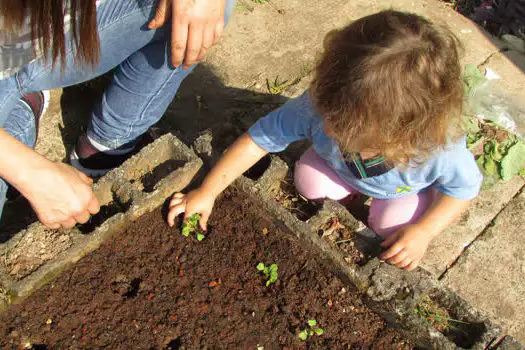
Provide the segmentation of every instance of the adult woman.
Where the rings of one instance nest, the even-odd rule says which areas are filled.
[[[117,67],[111,85],[104,94],[101,102],[93,110],[86,134],[80,137],[72,158],[75,166],[91,174],[99,174],[119,164],[133,148],[139,136],[160,119],[184,78],[222,34],[222,28],[233,10],[234,0],[90,0],[0,0],[1,29],[0,56],[0,177],[13,186],[28,199],[42,223],[52,228],[69,227],[85,222],[99,210],[99,204],[89,186],[92,180],[81,172],[66,164],[50,162],[31,149],[36,141],[36,129],[46,101],[40,91],[72,85],[91,79]],[[0,214],[8,184],[0,179]]]

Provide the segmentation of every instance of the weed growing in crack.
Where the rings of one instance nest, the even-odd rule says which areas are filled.
[[[425,297],[415,306],[414,312],[418,314],[422,317],[428,321],[438,330],[443,331],[447,329],[458,330],[456,324],[469,324],[469,323],[449,317],[448,313],[443,309],[436,304],[429,298]]]
[[[192,232],[195,233],[196,238],[198,241],[202,241],[205,237],[204,233],[201,230],[198,225],[200,218],[200,214],[196,213],[190,217],[182,224],[182,228],[181,232],[184,237],[188,237]]]
[[[12,299],[11,298],[11,293],[6,289],[2,287],[0,287],[0,303],[11,304]]]
[[[266,287],[267,287],[272,283],[276,282],[278,278],[278,265],[276,264],[272,264],[268,266],[265,266],[262,262],[257,265],[257,270],[261,271],[267,279],[266,283]]]
[[[298,335],[301,340],[306,341],[309,336],[311,336],[315,335],[320,336],[324,333],[323,329],[317,327],[317,321],[315,320],[308,320],[307,325],[308,323],[308,328],[306,328],[302,330],[300,330],[299,335]]]
[[[278,75],[273,82],[267,79],[266,81],[267,85],[268,92],[273,95],[280,95],[285,90],[291,86],[297,84],[301,79],[302,78],[298,78],[290,82],[289,80],[280,81]]]

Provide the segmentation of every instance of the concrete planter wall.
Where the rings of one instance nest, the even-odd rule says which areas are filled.
[[[275,200],[275,192],[289,172],[287,165],[278,157],[272,156],[262,162],[263,166],[252,178],[241,177],[232,185],[247,193],[257,203],[261,204],[277,223],[284,225],[311,249],[318,253],[319,260],[333,273],[347,283],[355,285],[366,297],[368,306],[383,317],[391,325],[400,328],[413,343],[423,348],[442,349],[470,348],[475,349],[525,349],[522,345],[511,337],[504,335],[500,327],[492,322],[485,314],[475,309],[423,269],[407,272],[381,262],[376,258],[378,242],[367,228],[357,220],[339,203],[328,200],[314,215],[303,221]],[[19,302],[87,254],[96,249],[106,240],[123,229],[131,222],[162,204],[172,193],[184,189],[196,175],[203,163],[187,146],[171,135],[164,135],[119,167],[99,180],[94,189],[101,202],[103,215],[93,219],[92,224],[69,230],[50,230],[37,223],[18,233],[7,243],[0,245],[0,286],[12,296],[12,302]],[[352,245],[358,248],[364,258],[357,263],[319,234],[325,224],[334,217],[352,232]],[[415,310],[422,300],[430,300],[449,313],[453,318],[462,322],[458,328],[439,330]],[[6,309],[8,305],[6,297],[0,304],[0,309]]]

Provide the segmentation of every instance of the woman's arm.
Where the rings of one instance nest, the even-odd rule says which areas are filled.
[[[420,219],[414,224],[405,226],[388,237],[380,245],[388,249],[380,255],[380,258],[399,267],[410,271],[416,268],[423,257],[430,242],[434,238],[453,222],[468,206],[470,202],[469,200],[462,200],[448,196],[439,191],[439,197]]]
[[[236,140],[227,150],[215,166],[207,176],[199,188],[185,195],[181,193],[176,193],[173,197],[170,203],[170,208],[168,216],[168,224],[173,227],[175,217],[184,212],[186,219],[195,213],[201,214],[200,224],[202,229],[206,231],[206,224],[213,207],[214,202],[218,195],[236,179],[268,153],[254,142],[247,132]]]
[[[0,176],[18,190],[23,196],[27,198],[42,223],[47,226],[53,228],[74,226],[77,222],[84,223],[89,219],[90,215],[99,212],[99,203],[89,185],[93,182],[87,176],[70,166],[62,163],[51,162],[14,138],[4,130],[0,128],[0,147],[2,154],[0,158]]]

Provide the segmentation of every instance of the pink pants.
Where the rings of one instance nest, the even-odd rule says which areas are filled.
[[[296,189],[305,197],[311,200],[329,198],[333,200],[340,200],[350,195],[358,192],[343,181],[336,173],[311,147],[304,153],[296,164],[294,178]],[[371,229],[375,231],[379,236],[385,237],[394,232],[403,226],[417,221],[433,203],[436,197],[436,190],[430,190],[413,195],[395,199],[382,200],[373,198],[368,219],[368,223]]]

